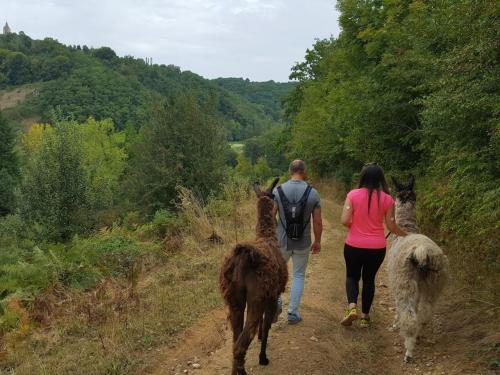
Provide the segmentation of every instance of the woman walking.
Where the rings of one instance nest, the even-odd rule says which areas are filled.
[[[351,191],[347,195],[343,209],[341,219],[342,224],[349,228],[344,248],[344,256],[346,264],[346,286],[348,305],[346,312],[341,324],[348,327],[358,318],[357,303],[359,291],[359,279],[363,279],[362,300],[362,311],[360,326],[366,328],[370,326],[369,312],[373,301],[375,290],[375,276],[384,259],[386,251],[386,241],[384,233],[384,221],[389,231],[401,237],[408,235],[396,223],[394,217],[394,200],[390,195],[382,168],[375,163],[364,166],[361,172],[359,187]]]

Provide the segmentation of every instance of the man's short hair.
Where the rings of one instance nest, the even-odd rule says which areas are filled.
[[[304,161],[299,159],[295,159],[297,160],[292,161],[289,166],[289,172],[291,175],[296,174],[304,174],[306,171],[306,165]]]

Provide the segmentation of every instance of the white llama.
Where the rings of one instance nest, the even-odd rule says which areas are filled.
[[[404,358],[405,362],[411,362],[416,341],[422,326],[431,318],[434,306],[442,291],[448,277],[448,260],[439,246],[426,236],[418,233],[418,228],[416,222],[416,195],[414,189],[415,178],[411,176],[408,182],[403,184],[393,178],[396,195],[396,205],[395,216],[397,224],[410,234],[405,237],[397,237],[392,243],[389,255],[389,282],[395,298],[396,314],[394,326],[400,329],[400,333],[404,340],[406,352]]]

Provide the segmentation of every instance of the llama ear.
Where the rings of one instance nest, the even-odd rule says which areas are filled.
[[[280,178],[278,177],[276,177],[273,181],[269,188],[268,187],[267,192],[269,195],[272,194],[272,193],[274,189],[278,183]]]
[[[256,181],[253,185],[254,192],[256,193],[257,197],[260,197],[262,193],[262,192],[258,183]]]
[[[396,191],[401,191],[402,189],[402,187],[398,180],[395,178],[397,177],[391,176],[391,179],[393,183],[393,185]]]
[[[415,178],[413,174],[411,174],[408,181],[408,186],[411,191],[413,191],[415,186]]]

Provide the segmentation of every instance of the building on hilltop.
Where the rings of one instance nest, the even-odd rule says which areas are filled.
[[[10,34],[12,32],[10,27],[9,26],[7,22],[6,22],[5,26],[3,28],[3,34]]]

